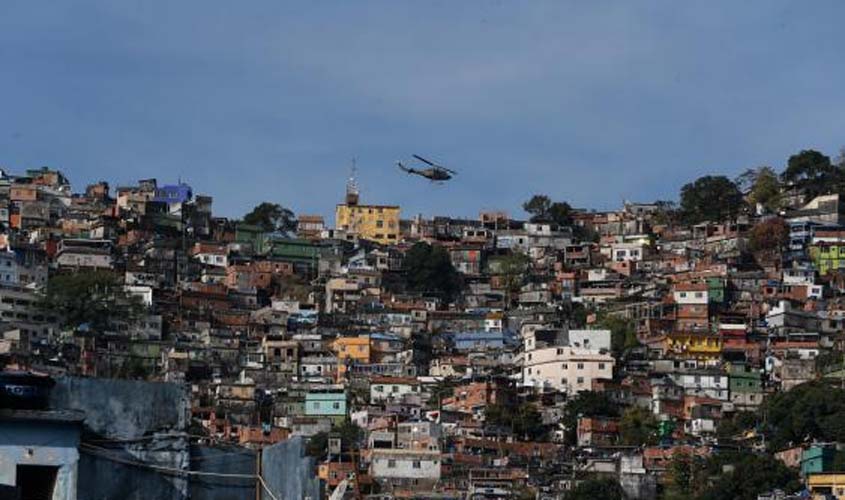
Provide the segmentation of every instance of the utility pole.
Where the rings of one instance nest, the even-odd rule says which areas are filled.
[[[255,500],[261,500],[263,491],[262,476],[261,466],[262,450],[260,446],[259,446],[256,453],[256,479],[255,496]]]

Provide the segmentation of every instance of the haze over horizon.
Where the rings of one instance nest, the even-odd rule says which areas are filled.
[[[22,1],[0,3],[0,105],[0,165],[14,172],[47,164],[66,173],[77,190],[101,178],[117,185],[155,176],[164,184],[182,179],[215,198],[215,213],[238,217],[263,200],[281,203],[299,213],[331,214],[342,196],[352,157],[356,157],[363,203],[401,204],[404,217],[418,213],[475,216],[480,209],[504,209],[519,218],[521,203],[537,192],[585,208],[614,208],[623,200],[676,199],[681,185],[707,173],[734,176],[750,166],[769,165],[781,170],[789,155],[812,147],[834,157],[845,142],[845,93],[840,90],[844,70],[841,2],[714,2],[682,5],[667,1],[564,4],[557,2],[452,2],[284,3],[261,1],[239,4],[217,1],[167,3],[87,1],[51,5]],[[399,172],[394,162],[409,159],[416,152],[461,172],[442,187]]]

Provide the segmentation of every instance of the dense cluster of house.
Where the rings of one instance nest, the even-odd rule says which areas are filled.
[[[750,230],[768,217],[749,213],[730,220],[686,225],[668,222],[661,205],[629,203],[614,211],[575,210],[568,225],[516,220],[503,213],[484,212],[476,219],[402,217],[398,205],[364,205],[351,182],[331,228],[321,216],[299,215],[295,231],[276,231],[213,215],[211,197],[195,194],[188,184],[160,185],[154,178],[114,189],[102,182],[75,193],[63,173],[47,168],[0,176],[0,355],[8,368],[63,376],[121,378],[182,384],[189,392],[193,433],[252,450],[302,436],[308,439],[326,495],[387,498],[559,498],[584,478],[597,476],[617,479],[628,498],[655,498],[663,488],[668,463],[679,450],[706,457],[721,447],[717,431],[725,419],[757,410],[770,395],[812,380],[843,375],[841,359],[822,365],[817,359],[837,349],[845,321],[845,302],[838,297],[845,287],[845,211],[838,195],[825,195],[779,213],[789,232],[784,246],[767,253],[750,247]],[[115,275],[122,293],[109,288],[112,300],[133,302],[135,313],[73,323],[58,309],[44,308],[44,299],[61,277]],[[457,296],[404,286],[407,252],[421,242],[444,249],[461,282]],[[824,447],[803,444],[783,456],[819,491],[837,487],[825,482]],[[619,409],[616,415],[567,414],[568,404],[587,393],[600,394]],[[654,424],[642,440],[626,436],[631,409],[639,409]],[[760,437],[751,433],[739,437],[752,443]]]

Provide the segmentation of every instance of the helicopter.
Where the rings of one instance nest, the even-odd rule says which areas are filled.
[[[458,172],[436,164],[418,155],[414,154],[412,156],[416,159],[428,165],[428,168],[418,169],[407,167],[401,162],[397,162],[398,167],[403,171],[409,174],[420,175],[418,176],[424,177],[434,182],[441,182],[451,179]]]

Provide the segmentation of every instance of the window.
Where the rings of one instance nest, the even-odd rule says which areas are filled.
[[[396,460],[392,459],[389,459],[388,462],[388,468],[395,468],[396,466]]]
[[[583,384],[584,382],[584,378],[582,377],[577,377],[577,384]]]
[[[605,363],[600,363],[599,362],[598,367],[600,370],[604,370],[605,368]]]
[[[338,402],[334,402],[333,405],[333,409],[338,410],[340,409],[340,403]]]
[[[579,370],[583,370],[584,368],[584,364],[582,363],[578,363],[577,365],[577,369]]]
[[[420,469],[421,467],[421,462],[419,461],[413,461],[412,466],[415,469]]]
[[[562,363],[562,369],[566,370],[567,368],[568,370],[568,363]]]

